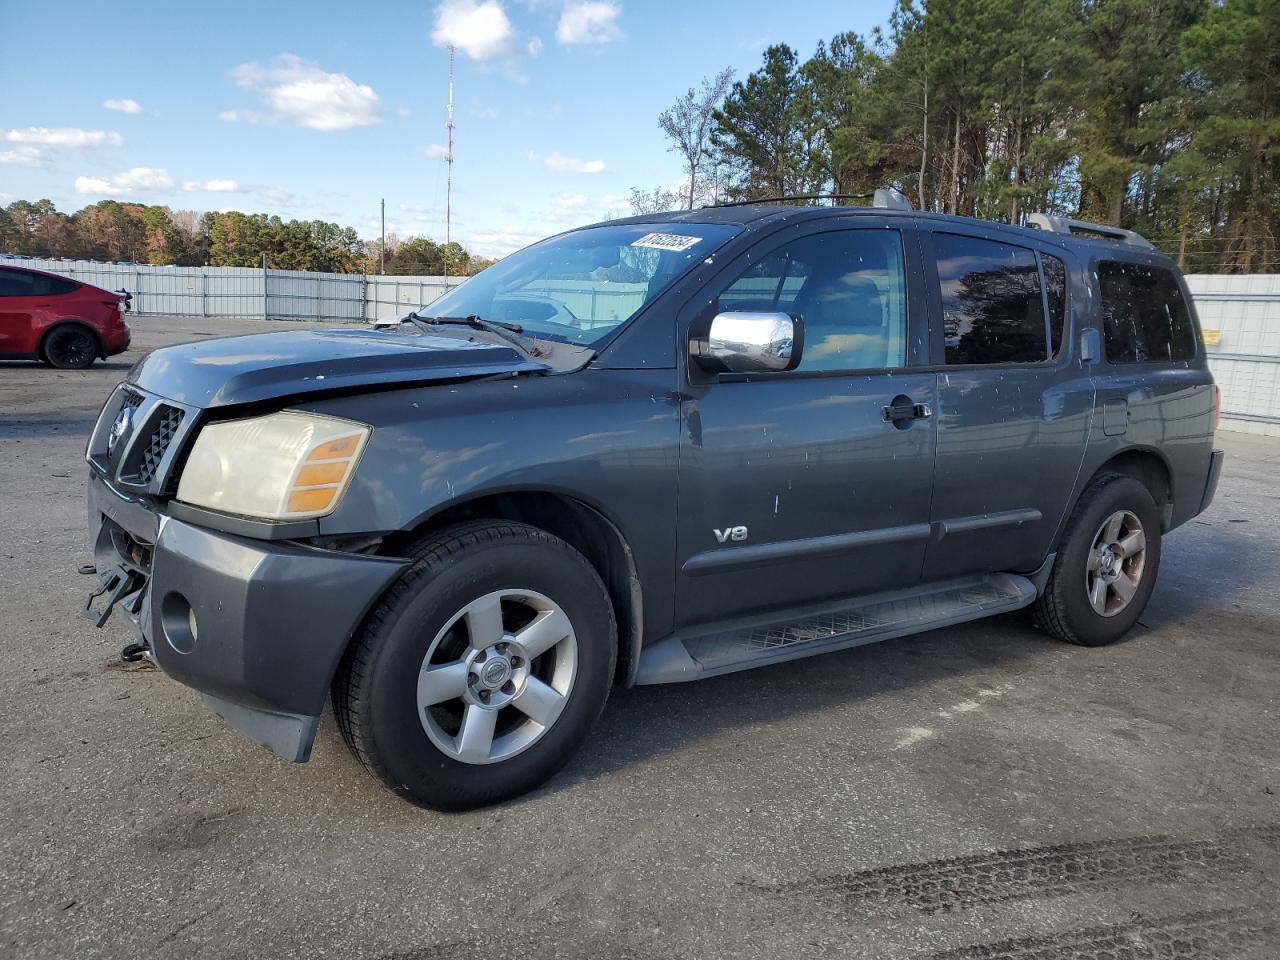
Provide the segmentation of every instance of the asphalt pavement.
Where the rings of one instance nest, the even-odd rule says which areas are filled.
[[[348,753],[327,716],[309,765],[288,765],[224,727],[193,692],[152,669],[121,664],[117,652],[132,638],[120,616],[101,631],[77,615],[87,593],[83,443],[102,400],[145,349],[200,337],[281,328],[264,322],[137,317],[133,351],[82,373],[0,361],[0,957],[400,958],[960,958],[1002,960],[1273,958],[1280,955],[1280,440],[1220,433],[1228,459],[1214,507],[1166,539],[1159,584],[1140,625],[1125,642],[1103,650],[1071,647],[1037,633],[1022,613],[699,683],[615,691],[590,744],[539,792],[496,808],[453,816],[418,810],[385,792]]]

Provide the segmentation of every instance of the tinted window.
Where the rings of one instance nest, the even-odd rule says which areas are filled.
[[[1190,314],[1174,276],[1170,271],[1131,263],[1104,261],[1098,267],[1107,360],[1114,363],[1173,361],[1190,359],[1196,352],[1195,337]]]
[[[1031,250],[996,242],[955,235],[935,234],[934,240],[942,299],[947,364],[972,364],[1038,362],[1048,357],[1043,302],[1036,259]]]
[[[804,323],[804,343],[799,371],[828,371],[898,367],[905,364],[906,318],[904,265],[901,236],[897,231],[846,230],[812,235],[790,242],[755,263],[721,292],[716,309],[721,312],[737,310],[776,311],[799,315]]]
[[[1065,326],[1066,280],[1066,271],[1064,263],[1056,257],[1041,253],[1041,259],[1045,283],[1049,313],[1051,342],[1050,347],[1050,355],[1056,355],[1061,345]]]
[[[0,296],[13,297],[36,295],[34,282],[37,278],[37,275],[18,270],[0,269]]]
[[[73,292],[79,285],[71,281],[22,270],[4,269],[0,271],[0,296],[48,296]]]

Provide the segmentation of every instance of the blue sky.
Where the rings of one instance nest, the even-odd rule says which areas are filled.
[[[388,232],[443,239],[446,172],[443,153],[449,39],[458,45],[455,100],[454,237],[482,255],[502,254],[565,227],[627,212],[628,188],[666,186],[680,179],[680,164],[657,130],[656,115],[690,86],[728,65],[741,77],[758,66],[766,44],[785,41],[807,57],[819,40],[844,30],[867,31],[889,13],[890,0],[875,3],[663,0],[461,0],[345,4],[92,2],[18,3],[1,0],[0,31],[9,38],[0,65],[0,200],[50,198],[65,212],[106,197],[167,204],[178,209],[237,209],[353,225],[365,238],[378,235],[378,199],[386,197]],[[50,37],[50,45],[14,39]]]

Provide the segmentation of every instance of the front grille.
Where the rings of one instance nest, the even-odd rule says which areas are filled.
[[[150,483],[155,477],[161,462],[181,423],[184,415],[182,410],[166,405],[162,405],[158,416],[153,422],[151,433],[138,465],[136,477],[139,483]]]
[[[86,458],[108,482],[135,492],[156,496],[168,496],[174,492],[176,478],[172,463],[198,418],[198,409],[155,396],[131,384],[122,384],[105,405],[89,441]]]

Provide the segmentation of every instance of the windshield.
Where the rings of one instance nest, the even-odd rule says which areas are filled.
[[[517,324],[532,337],[593,346],[621,326],[686,270],[712,253],[741,229],[737,226],[689,223],[649,223],[588,228],[553,237],[510,255],[421,309],[422,316],[461,317],[476,315],[486,320]]]

